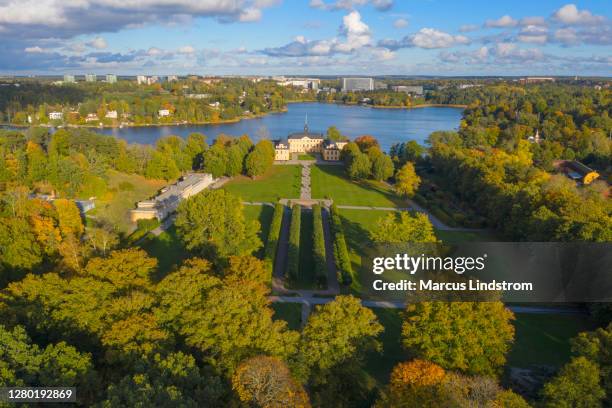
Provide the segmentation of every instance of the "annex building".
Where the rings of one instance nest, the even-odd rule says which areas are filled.
[[[156,218],[161,221],[177,209],[180,202],[200,192],[212,184],[216,181],[211,174],[205,173],[189,173],[176,183],[163,188],[157,196],[150,200],[141,201],[137,203],[137,208],[130,211],[130,218],[132,222],[136,222],[141,219],[152,219]]]
[[[291,160],[292,154],[309,153],[320,153],[325,161],[336,161],[340,160],[340,153],[342,149],[348,142],[344,141],[333,142],[326,139],[322,133],[311,133],[306,123],[303,132],[292,133],[288,136],[286,141],[279,140],[275,142],[275,160],[280,161],[286,161]]]

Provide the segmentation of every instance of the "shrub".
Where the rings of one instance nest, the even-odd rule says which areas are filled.
[[[350,285],[352,282],[353,271],[345,238],[341,219],[335,204],[332,204],[331,209],[332,232],[334,241],[334,253],[337,267],[338,279],[343,285]]]
[[[274,212],[268,236],[265,249],[264,259],[269,270],[272,271],[273,269],[276,255],[281,228],[282,222],[285,207],[282,203],[277,203],[274,209]]]
[[[293,281],[297,280],[299,269],[299,252],[301,220],[301,205],[295,204],[292,208],[289,242],[288,255],[287,277]]]
[[[327,278],[327,270],[325,248],[323,224],[321,206],[317,204],[313,206],[313,248],[316,280],[319,287],[325,287]]]

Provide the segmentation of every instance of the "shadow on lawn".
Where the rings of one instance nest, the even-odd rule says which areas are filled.
[[[406,202],[402,200],[392,192],[391,187],[382,182],[371,180],[353,180],[349,178],[344,167],[345,166],[329,165],[316,165],[316,167],[326,174],[336,178],[343,179],[350,183],[358,185],[361,188],[368,191],[375,192],[382,195],[397,206],[406,206]]]

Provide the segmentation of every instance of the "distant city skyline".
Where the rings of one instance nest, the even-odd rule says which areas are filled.
[[[123,0],[65,0],[0,0],[0,75],[141,75],[363,75],[433,75],[456,76],[487,75],[520,76],[524,75],[609,76],[612,71],[612,2],[591,0],[571,3],[564,1],[513,2],[428,0],[402,1],[394,0]]]

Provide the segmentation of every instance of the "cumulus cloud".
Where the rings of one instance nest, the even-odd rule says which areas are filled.
[[[518,40],[525,43],[530,43],[545,44],[548,40],[548,28],[536,25],[527,25],[521,29],[518,36]]]
[[[590,11],[586,10],[579,10],[575,4],[567,4],[562,7],[555,12],[552,17],[555,20],[561,23],[569,25],[576,25],[597,24],[605,21],[605,17],[601,16],[593,15]]]
[[[494,28],[501,28],[514,27],[518,25],[518,21],[514,19],[510,16],[509,15],[505,15],[496,20],[487,20],[485,23],[485,27]]]
[[[406,19],[402,18],[398,18],[393,22],[394,27],[399,29],[404,28],[408,26],[408,22]]]
[[[525,17],[520,19],[519,24],[522,26],[546,26],[547,24],[545,18],[544,18],[540,16],[533,16],[529,17]]]
[[[236,22],[251,22],[261,18],[262,9],[278,4],[279,0],[123,0],[0,0],[0,26],[5,27],[5,33],[16,37],[43,38],[70,38],[78,35],[102,32],[111,32],[148,23],[169,22],[185,19],[185,16],[196,17],[212,17],[223,23]]]
[[[392,50],[415,47],[428,49],[447,48],[459,45],[465,45],[471,43],[468,37],[461,35],[454,35],[432,28],[422,28],[421,30],[411,35],[406,36],[400,40],[382,40],[378,42],[379,47],[383,47]]]
[[[547,56],[539,49],[535,48],[520,48],[516,43],[499,43],[492,46],[484,46],[475,50],[467,51],[458,51],[452,52],[444,51],[439,54],[440,60],[445,63],[475,65],[488,65],[492,66],[509,65],[522,65],[528,62],[543,62],[547,60]]]
[[[310,0],[309,7],[325,10],[353,10],[358,7],[364,6],[369,4],[380,11],[387,11],[393,7],[393,0],[337,0],[329,2],[322,0]]]
[[[270,56],[285,57],[319,56],[332,55],[336,53],[350,53],[366,46],[370,46],[372,41],[370,28],[366,23],[362,21],[359,11],[352,11],[343,17],[342,25],[339,28],[339,37],[322,40],[309,40],[303,36],[298,36],[291,42],[281,47],[267,48],[260,52]]]
[[[87,43],[88,46],[97,49],[103,49],[107,48],[108,44],[104,38],[98,36],[92,40]]]

